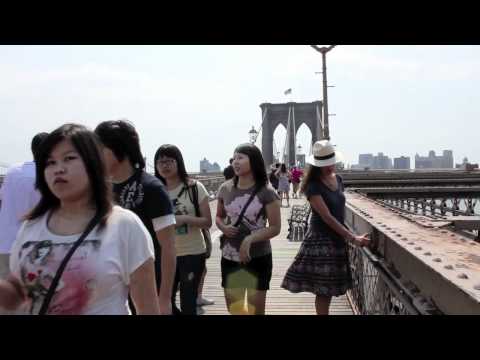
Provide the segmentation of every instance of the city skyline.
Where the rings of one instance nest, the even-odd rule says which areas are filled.
[[[29,145],[32,137],[39,131],[51,131],[65,122],[79,122],[91,128],[105,120],[125,118],[133,122],[139,133],[143,152],[150,164],[158,147],[165,143],[173,143],[182,150],[188,171],[198,171],[198,149],[209,159],[214,159],[223,169],[237,144],[247,142],[252,124],[258,131],[261,123],[260,103],[310,102],[322,99],[321,76],[315,73],[321,71],[321,56],[307,45],[283,46],[98,46],[0,46],[1,106],[1,119],[4,130],[0,145],[0,162],[6,165],[31,160]],[[330,134],[333,142],[344,155],[348,164],[355,164],[360,153],[375,153],[378,148],[393,158],[404,155],[414,158],[415,153],[426,154],[430,150],[454,149],[454,163],[460,163],[465,156],[473,163],[480,163],[480,145],[476,138],[479,131],[480,104],[476,100],[476,84],[480,77],[480,46],[359,46],[339,45],[327,54],[328,82],[333,87],[328,91],[330,119]],[[308,154],[311,135],[304,125],[297,134],[297,141]],[[277,147],[281,151],[286,131],[281,125],[273,134]],[[284,95],[288,88],[292,93]]]
[[[470,164],[474,164],[466,157],[461,157],[462,161],[456,161],[453,155],[454,151],[450,149],[442,150],[442,155],[437,155],[436,150],[429,150],[427,156],[423,156],[417,153],[413,157],[402,155],[398,157],[391,157],[383,152],[378,152],[376,156],[372,153],[363,153],[358,155],[358,162],[354,164],[350,164],[352,168],[361,169],[368,167],[374,169],[411,169],[434,168],[446,168],[453,169],[466,162]],[[386,165],[378,163],[378,158],[386,158],[383,160],[390,163]],[[410,160],[413,159],[413,164]]]

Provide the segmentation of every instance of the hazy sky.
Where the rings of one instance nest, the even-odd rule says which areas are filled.
[[[309,102],[321,99],[321,76],[314,73],[321,70],[321,55],[308,46],[96,46],[0,46],[0,119],[2,126],[0,149],[0,165],[21,162],[31,158],[29,146],[33,134],[42,131],[51,131],[65,122],[79,122],[93,128],[101,121],[122,118],[131,119],[139,132],[143,151],[150,164],[157,148],[164,143],[175,143],[183,152],[188,171],[199,171],[199,161],[204,157],[225,167],[236,145],[248,141],[248,132],[253,125],[258,128],[261,122],[260,104],[264,102],[278,103],[288,101]],[[337,116],[329,118],[331,139],[345,155],[348,163],[358,163],[358,153],[383,152],[391,157],[404,155],[413,157],[417,153],[426,156],[432,148],[438,155],[445,149],[453,149],[456,163],[466,156],[473,162],[480,162],[480,103],[477,89],[480,78],[480,46],[352,46],[342,45],[333,49],[327,56],[329,86],[329,111]],[[308,151],[310,134],[304,126],[296,140]],[[279,126],[275,134],[276,146],[282,149],[286,130]],[[284,90],[292,88],[292,95],[285,97]]]

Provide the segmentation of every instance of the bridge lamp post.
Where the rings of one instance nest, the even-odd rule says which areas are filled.
[[[322,54],[322,64],[323,86],[323,108],[324,130],[324,137],[326,140],[330,140],[329,132],[328,109],[327,79],[326,58],[326,54],[333,49],[337,45],[332,45],[328,47],[321,47],[321,48],[316,45],[311,45],[311,47]]]
[[[252,128],[249,132],[249,141],[251,144],[255,144],[258,135],[258,131],[255,130],[254,126],[252,126]]]

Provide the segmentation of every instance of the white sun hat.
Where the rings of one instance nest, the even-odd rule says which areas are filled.
[[[342,154],[338,151],[335,148],[328,140],[322,140],[314,143],[312,151],[312,155],[308,157],[306,162],[311,165],[317,167],[321,167],[330,166],[343,161],[344,158]]]

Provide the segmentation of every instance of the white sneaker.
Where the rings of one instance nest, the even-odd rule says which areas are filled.
[[[206,312],[205,311],[202,307],[198,306],[197,309],[197,315],[202,315]]]
[[[197,306],[201,306],[212,305],[215,303],[213,300],[207,299],[203,297],[199,297],[201,298],[197,298]]]

